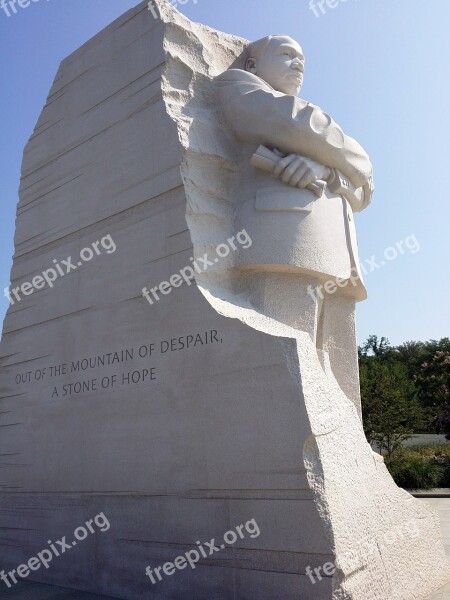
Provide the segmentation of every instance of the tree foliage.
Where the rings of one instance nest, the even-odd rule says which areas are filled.
[[[441,430],[446,433],[450,432],[450,351],[436,351],[431,360],[422,363],[419,371],[414,377],[415,384],[422,404],[427,411],[429,416],[431,426],[437,431]]]
[[[406,366],[396,362],[383,362],[379,360],[373,360],[362,363],[360,371],[364,427],[368,440],[375,443],[381,452],[386,451],[389,456],[401,446],[402,442],[411,437],[417,429],[422,426],[423,418],[423,412],[418,401],[414,384],[409,380]]]
[[[439,341],[433,340],[426,342],[410,341],[396,347],[391,346],[387,338],[371,335],[363,346],[359,348],[362,403],[366,433],[371,441],[379,443],[381,439],[386,439],[383,448],[389,452],[406,438],[417,432],[440,433],[450,433],[450,338],[444,338]]]

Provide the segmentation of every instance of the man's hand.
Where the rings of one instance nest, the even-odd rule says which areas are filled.
[[[280,159],[274,168],[274,174],[282,179],[283,182],[293,187],[297,187],[302,189],[306,188],[311,184],[319,180],[327,181],[331,175],[330,169],[310,159],[294,154],[290,154],[285,157]]]

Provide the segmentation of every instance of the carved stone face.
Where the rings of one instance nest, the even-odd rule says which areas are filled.
[[[255,74],[264,80],[276,90],[283,93],[296,96],[299,92],[303,84],[304,68],[304,57],[302,49],[296,41],[287,36],[272,38],[267,47],[261,53],[259,57],[248,59],[246,69]]]

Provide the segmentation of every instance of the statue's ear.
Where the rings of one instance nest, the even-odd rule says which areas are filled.
[[[254,58],[248,58],[245,66],[246,71],[256,74],[256,62]]]

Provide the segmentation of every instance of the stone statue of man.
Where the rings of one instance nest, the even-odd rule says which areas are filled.
[[[291,37],[273,34],[249,45],[245,58],[245,69],[231,68],[216,79],[225,125],[231,128],[242,149],[239,161],[242,171],[236,194],[236,227],[247,229],[253,241],[251,248],[241,253],[237,266],[242,285],[255,309],[272,318],[309,334],[315,343],[322,363],[328,362],[341,388],[360,410],[359,380],[355,328],[355,303],[367,297],[360,270],[353,213],[368,207],[373,192],[371,163],[363,148],[318,107],[298,97],[303,82],[305,61],[302,49]]]

